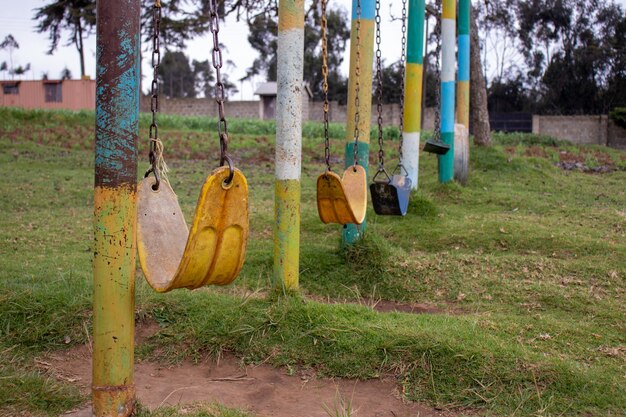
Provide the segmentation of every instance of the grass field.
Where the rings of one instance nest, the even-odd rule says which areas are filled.
[[[288,369],[313,367],[322,376],[369,378],[394,374],[407,399],[481,415],[554,416],[561,415],[622,416],[626,411],[626,152],[597,147],[579,147],[529,135],[496,135],[496,145],[488,149],[472,148],[470,185],[438,185],[434,157],[422,155],[419,192],[413,194],[407,218],[370,217],[365,241],[346,251],[340,251],[338,227],[322,225],[316,213],[314,182],[323,169],[321,125],[305,125],[302,203],[301,296],[276,297],[271,293],[273,202],[273,123],[232,120],[232,152],[250,184],[251,231],[245,268],[233,287],[154,294],[138,273],[137,319],[158,321],[161,330],[137,350],[138,357],[170,362],[196,360],[228,350],[250,362],[264,361]],[[36,367],[34,359],[44,353],[88,342],[90,328],[94,114],[89,112],[45,112],[0,109],[0,372],[0,415],[57,415],[87,400],[72,385],[54,380]],[[218,151],[212,122],[202,118],[163,117],[160,126],[171,170],[170,177],[186,216],[191,216],[201,182],[215,164]],[[381,300],[402,303],[425,303],[436,306],[435,314],[381,313],[366,306]],[[558,162],[578,160],[591,170],[607,165],[611,172],[599,174],[562,170]],[[141,117],[140,176],[146,167],[147,117]],[[331,126],[335,156],[343,152],[343,126]],[[241,415],[212,405],[211,413],[200,410],[197,415]],[[389,128],[388,135],[395,138],[398,132]]]

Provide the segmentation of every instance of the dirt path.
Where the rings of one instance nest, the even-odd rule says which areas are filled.
[[[295,417],[329,417],[324,407],[332,412],[343,409],[340,403],[349,404],[353,415],[379,417],[450,417],[458,414],[436,410],[416,403],[403,402],[394,380],[376,380],[362,381],[339,379],[319,379],[312,373],[300,373],[296,375],[287,375],[286,370],[274,368],[268,365],[254,365],[242,366],[239,360],[230,354],[217,361],[209,361],[198,364],[184,363],[174,368],[151,362],[140,362],[136,364],[135,377],[137,396],[141,403],[152,409],[159,407],[200,402],[217,402],[230,407],[247,410],[258,416]],[[85,345],[68,351],[54,353],[38,361],[38,365],[55,378],[79,385],[83,392],[88,393],[91,380],[91,352],[89,346]],[[138,343],[149,334],[158,330],[157,325],[143,326],[138,329]],[[65,415],[75,417],[91,417],[90,406]]]

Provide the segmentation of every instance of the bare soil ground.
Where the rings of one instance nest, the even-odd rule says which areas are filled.
[[[404,401],[399,386],[392,377],[365,381],[317,378],[313,370],[303,370],[289,376],[284,369],[279,369],[266,365],[243,365],[240,360],[231,355],[226,355],[217,360],[210,360],[197,364],[187,362],[172,367],[162,364],[146,361],[137,363],[135,367],[135,381],[138,400],[145,406],[151,409],[202,402],[210,403],[217,402],[229,407],[246,410],[257,416],[291,417],[296,416],[325,417],[348,408],[354,416],[391,417],[451,417],[459,414]],[[88,344],[65,351],[57,352],[37,360],[37,365],[54,378],[78,385],[85,394],[89,393],[91,378],[91,350]],[[137,344],[158,331],[158,325],[150,324],[137,327]],[[91,408],[87,404],[85,408],[65,414],[72,417],[91,417]]]

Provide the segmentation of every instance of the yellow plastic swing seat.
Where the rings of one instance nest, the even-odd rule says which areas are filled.
[[[362,224],[365,218],[367,206],[367,181],[365,169],[361,166],[351,166],[344,171],[343,178],[331,171],[327,171],[319,176],[317,180],[317,203],[320,219],[325,223],[336,223],[344,225],[349,224]]]
[[[145,178],[139,185],[137,201],[137,245],[140,264],[148,283],[158,292],[165,292],[179,288],[195,289],[207,285],[227,285],[235,279],[243,266],[249,229],[248,218],[248,188],[246,179],[240,171],[235,169],[234,176],[230,184],[226,184],[229,174],[229,167],[222,167],[215,170],[207,178],[200,193],[190,233],[189,232],[176,196],[169,184],[162,181],[157,192],[151,189],[156,180],[152,177]]]

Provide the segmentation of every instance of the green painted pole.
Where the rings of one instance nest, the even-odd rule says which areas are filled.
[[[439,155],[439,182],[444,183],[452,181],[454,177],[454,135],[455,113],[455,90],[456,68],[456,0],[443,0],[441,27],[442,47],[441,90],[440,96],[441,98],[441,139],[450,146],[450,150],[444,155]]]
[[[299,285],[300,205],[301,186],[302,120],[302,97],[304,34],[304,0],[280,0],[279,8],[277,83],[278,88],[276,122],[275,187],[274,263],[274,287],[283,292],[297,290]]]
[[[371,126],[372,80],[373,69],[375,22],[375,0],[353,0],[352,7],[351,46],[348,99],[345,158],[345,168],[354,165],[354,129],[358,127],[359,141],[357,157],[357,163],[365,168],[367,173],[369,162],[370,134]],[[356,243],[365,231],[366,220],[359,226],[349,224],[344,227],[342,235],[342,245],[350,245]],[[357,107],[356,102],[357,82],[357,63],[359,67],[358,126],[356,122]],[[361,10],[359,39],[357,39],[357,13],[359,6]],[[361,45],[357,49],[357,40]]]
[[[471,0],[459,0],[458,33],[458,62],[457,105],[457,122],[464,125],[469,130],[470,102],[470,22]]]
[[[97,2],[97,49],[95,176],[94,246],[93,335],[92,386],[93,415],[97,417],[130,416],[133,411],[135,394],[134,379],[134,323],[136,251],[135,245],[137,157],[139,98],[140,0],[110,0]]]
[[[425,0],[409,0],[407,48],[407,63],[405,73],[404,112],[403,157],[402,163],[407,171],[412,183],[412,188],[417,190],[419,175],[419,161],[422,107],[424,40],[425,8]]]

